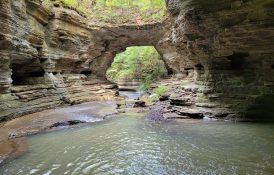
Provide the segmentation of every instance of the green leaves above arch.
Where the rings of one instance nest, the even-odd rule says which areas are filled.
[[[43,4],[49,6],[55,3],[61,3],[65,7],[74,9],[85,16],[92,19],[94,22],[122,24],[125,23],[140,23],[157,22],[162,21],[165,15],[166,9],[165,0],[54,0],[45,0]]]

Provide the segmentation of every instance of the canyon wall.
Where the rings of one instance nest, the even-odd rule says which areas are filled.
[[[273,0],[206,0],[171,0],[167,2],[169,11],[168,19],[161,23],[138,25],[128,25],[96,26],[91,24],[88,20],[72,10],[56,7],[49,9],[42,7],[39,0],[1,0],[0,9],[0,120],[7,120],[24,114],[58,106],[64,104],[73,104],[93,100],[104,100],[117,98],[117,86],[105,80],[105,75],[116,54],[124,50],[127,46],[150,45],[155,47],[161,55],[170,73],[174,74],[174,79],[168,83],[171,87],[168,97],[163,106],[170,112],[193,117],[206,117],[229,118],[256,120],[273,120],[274,88],[274,4]]]
[[[117,98],[118,92],[116,84],[111,83],[105,79],[105,72],[113,60],[116,53],[124,50],[127,46],[136,45],[152,45],[161,34],[158,24],[135,26],[126,25],[122,26],[106,26],[102,27],[90,25],[88,20],[78,14],[77,12],[59,7],[48,9],[42,7],[40,0],[1,0],[0,6],[0,50],[0,120],[6,120],[29,113],[56,107],[60,105],[81,103],[86,101],[99,100],[112,100]]]
[[[170,66],[174,69],[177,74],[179,79],[182,80],[180,84],[171,86],[170,101],[165,106],[171,111],[183,115],[201,117],[212,117],[242,120],[273,120],[274,118],[274,15],[274,0],[268,0],[201,0],[168,0],[168,8],[170,13],[169,30],[164,37],[159,43],[158,48],[164,48],[165,55],[170,62]]]

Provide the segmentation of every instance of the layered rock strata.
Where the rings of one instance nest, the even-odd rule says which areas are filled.
[[[64,104],[73,104],[96,100],[108,100],[117,98],[118,92],[116,84],[106,81],[105,76],[106,70],[110,65],[116,53],[125,50],[126,46],[137,45],[150,45],[157,40],[161,34],[158,24],[138,26],[125,25],[123,26],[106,26],[102,27],[90,25],[87,20],[74,11],[62,8],[45,9],[39,0],[2,0],[0,4],[0,46],[0,120],[6,120],[29,113],[55,107]]]
[[[166,35],[159,43],[158,47],[164,49],[171,67],[176,71],[180,84],[172,83],[170,93],[171,95],[168,104],[173,106],[172,111],[184,115],[191,116],[193,111],[203,117],[213,117],[230,118],[249,120],[274,120],[274,67],[274,0],[268,0],[263,1],[257,0],[211,0],[207,1],[199,0],[190,0],[186,1],[174,0],[168,2],[168,8],[170,12],[170,19],[169,30]]]
[[[105,75],[114,58],[115,54],[130,46],[151,45],[155,47],[161,55],[170,73],[173,73],[177,80],[172,79],[169,97],[166,101],[166,106],[171,105],[175,108],[171,111],[182,115],[190,115],[185,111],[194,109],[202,117],[245,118],[252,120],[274,120],[274,86],[274,0],[217,0],[187,0],[183,1],[177,0],[168,1],[169,19],[161,23],[138,25],[106,26],[98,26],[90,25],[88,20],[75,12],[61,7],[49,9],[42,7],[39,0],[1,0],[0,5],[0,99],[0,120],[4,120],[32,112],[57,106],[66,103],[73,104],[93,100],[112,99],[116,97],[117,91],[116,85],[105,80]]]

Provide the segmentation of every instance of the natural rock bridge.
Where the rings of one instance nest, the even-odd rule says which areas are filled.
[[[115,85],[105,80],[105,72],[110,65],[116,53],[123,51],[127,46],[150,45],[155,47],[161,55],[169,70],[181,80],[193,83],[192,88],[178,87],[175,101],[180,101],[180,105],[176,106],[173,110],[183,114],[186,108],[195,115],[228,117],[251,116],[271,116],[274,112],[272,107],[274,96],[273,88],[274,76],[273,78],[274,45],[273,6],[262,3],[253,6],[233,0],[219,0],[218,2],[193,0],[185,2],[174,1],[169,7],[170,13],[169,19],[162,23],[138,25],[103,26],[95,26],[75,12],[71,10],[60,8],[55,8],[50,11],[43,8],[38,0],[1,0],[0,5],[0,99],[0,119],[5,120],[28,113],[54,107],[64,103],[79,103],[84,101],[110,99],[115,97]],[[250,16],[257,5],[264,10],[264,15],[258,16]]]
[[[116,54],[124,50],[129,46],[157,45],[160,39],[164,34],[164,27],[163,23],[158,23],[139,25],[101,26],[96,26],[89,24],[88,20],[79,15],[74,11],[69,10],[62,8],[56,8],[51,11],[48,11],[42,7],[38,1],[31,1],[22,2],[16,1],[1,1],[1,17],[0,21],[3,28],[0,29],[1,35],[1,43],[0,47],[1,51],[1,71],[0,87],[5,104],[1,104],[1,108],[4,109],[2,116],[19,115],[40,109],[56,106],[63,101],[71,103],[77,103],[85,101],[111,98],[115,95],[115,91],[108,89],[112,89],[116,86],[105,80],[105,75],[106,71],[111,64]]]

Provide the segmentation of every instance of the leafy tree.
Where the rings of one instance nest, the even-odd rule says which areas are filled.
[[[163,62],[160,56],[154,47],[146,46],[138,47],[128,47],[125,52],[116,55],[115,59],[111,66],[107,72],[107,78],[113,82],[117,82],[122,80],[125,81],[129,81],[135,79],[141,79],[142,83],[141,90],[147,89],[150,85],[152,83],[159,78],[165,75],[167,71]]]
[[[92,21],[102,23],[138,23],[157,22],[162,20],[165,14],[166,10],[165,0],[45,0],[43,4],[46,6],[51,6],[53,2],[62,4],[64,7],[69,8],[75,9],[77,11],[81,14],[87,17],[92,19]]]

